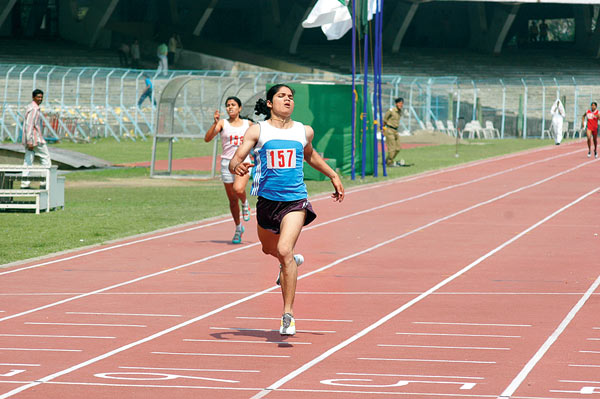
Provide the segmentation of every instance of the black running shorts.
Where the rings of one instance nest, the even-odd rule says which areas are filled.
[[[285,215],[291,212],[297,211],[306,210],[304,225],[305,226],[312,222],[317,216],[308,200],[304,199],[286,202],[284,201],[275,201],[269,200],[263,197],[258,197],[258,201],[256,207],[257,212],[256,215],[258,225],[264,229],[271,231],[276,234],[280,234],[280,228],[281,222]]]

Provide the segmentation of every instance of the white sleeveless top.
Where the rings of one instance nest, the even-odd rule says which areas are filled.
[[[243,123],[242,126],[236,127],[232,126],[228,121],[229,120],[224,119],[224,124],[221,133],[222,152],[221,159],[232,159],[237,149],[242,142],[246,131],[249,127],[249,121],[246,119],[242,119]]]

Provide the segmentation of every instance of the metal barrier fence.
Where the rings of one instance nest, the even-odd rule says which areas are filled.
[[[0,106],[0,141],[19,141],[24,107],[31,101],[31,92],[35,87],[44,90],[43,121],[46,135],[76,141],[86,141],[94,137],[112,137],[116,139],[144,140],[155,131],[156,109],[152,104],[168,81],[175,76],[190,75],[202,77],[186,88],[176,102],[175,128],[183,135],[202,137],[212,123],[214,109],[223,109],[224,98],[231,95],[237,95],[245,105],[243,115],[251,115],[255,99],[264,95],[265,85],[283,82],[300,82],[350,84],[352,76],[336,74],[300,74],[273,72],[231,71],[171,71],[166,74],[158,74],[153,70],[116,69],[108,68],[0,64],[0,88],[2,94]],[[406,111],[402,121],[403,129],[410,131],[425,129],[445,130],[449,121],[460,127],[462,121],[490,121],[503,137],[544,138],[551,122],[550,107],[556,98],[561,98],[567,112],[566,121],[572,134],[578,129],[580,118],[596,95],[595,78],[567,76],[472,80],[455,77],[418,77],[383,75],[383,105],[393,107],[395,97],[404,97]],[[146,79],[151,80],[153,92],[138,106],[146,87]],[[325,112],[336,112],[333,103]],[[358,84],[362,84],[363,77],[358,75]]]

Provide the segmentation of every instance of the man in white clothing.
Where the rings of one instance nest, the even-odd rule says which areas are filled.
[[[560,146],[563,136],[563,121],[566,115],[564,107],[560,99],[557,99],[551,108],[552,120],[551,128],[554,133],[555,137],[555,144]]]
[[[26,107],[23,127],[22,142],[25,147],[25,154],[23,166],[33,166],[33,162],[36,155],[40,158],[42,166],[51,166],[51,159],[41,129],[40,105],[43,100],[43,90],[35,89],[32,93],[32,102]],[[30,181],[24,180],[21,183],[21,189],[26,189],[30,188]],[[24,171],[23,177],[29,176],[29,171]]]

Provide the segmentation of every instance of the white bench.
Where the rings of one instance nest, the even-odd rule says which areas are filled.
[[[64,191],[65,177],[57,175],[57,166],[46,167],[40,166],[31,166],[31,167],[12,165],[0,165],[0,209],[35,209],[37,215],[42,210],[48,212],[52,209],[60,208],[64,208]],[[40,181],[40,189],[20,189],[20,182],[24,180]],[[22,175],[25,171],[30,171],[28,178]],[[26,199],[33,197],[34,201]]]

